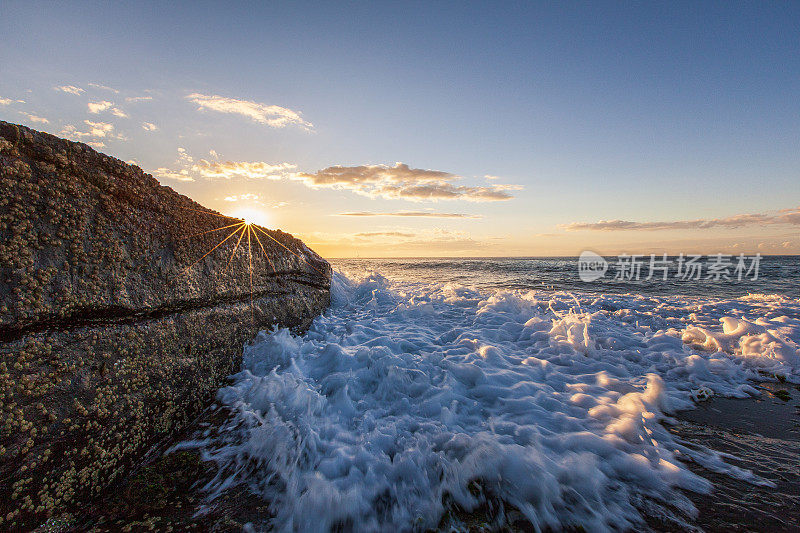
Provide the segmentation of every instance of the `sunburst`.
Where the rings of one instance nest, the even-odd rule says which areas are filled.
[[[246,248],[249,279],[249,289],[251,318],[254,322],[253,287],[253,266],[254,248],[257,257],[259,251],[269,264],[274,274],[278,274],[274,263],[260,237],[259,233],[271,240],[299,259],[318,273],[324,276],[324,273],[306,259],[303,255],[288,247],[257,225],[245,218],[234,217],[204,210],[184,207],[184,209],[214,216],[234,222],[208,230],[181,237],[182,240],[222,231],[229,230],[214,246],[199,258],[183,269],[183,274],[187,273],[196,265],[217,249],[223,247],[227,242],[235,243],[224,267],[224,271],[228,272],[240,246],[244,251],[244,244],[246,240]]]

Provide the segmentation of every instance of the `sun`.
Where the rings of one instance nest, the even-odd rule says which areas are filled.
[[[253,208],[241,208],[230,214],[231,216],[243,220],[247,225],[256,224],[260,226],[269,227],[270,220],[267,214],[263,211]]]
[[[225,229],[228,236],[221,236],[219,242],[199,258],[185,268],[182,272],[187,273],[197,264],[217,249],[229,242],[233,245],[233,249],[227,260],[226,268],[230,268],[231,262],[240,248],[247,256],[249,279],[251,320],[255,321],[255,316],[253,304],[253,256],[259,256],[259,249],[269,264],[274,274],[278,274],[276,268],[265,247],[264,243],[273,242],[295,256],[322,276],[327,275],[310,262],[304,252],[293,250],[262,228],[268,226],[270,222],[269,218],[265,212],[254,208],[241,208],[230,215],[226,215],[205,210],[200,210],[186,207],[185,209],[196,211],[224,219],[222,226],[181,237],[185,239],[218,232]]]

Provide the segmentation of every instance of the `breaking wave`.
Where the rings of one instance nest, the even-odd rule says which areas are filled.
[[[719,300],[673,296],[603,295],[510,291],[480,292],[453,284],[391,282],[373,272],[360,280],[334,274],[332,307],[301,337],[283,329],[260,333],[244,351],[242,368],[217,397],[233,413],[218,434],[201,443],[206,458],[217,462],[220,474],[206,487],[212,497],[233,486],[244,484],[270,504],[276,530],[325,532],[334,529],[369,531],[425,530],[439,525],[448,508],[455,506],[467,512],[492,501],[500,522],[513,509],[538,530],[579,526],[592,532],[640,526],[642,509],[649,505],[689,519],[697,511],[679,489],[708,492],[711,483],[688,470],[680,460],[693,460],[708,468],[757,483],[769,483],[724,462],[724,455],[683,445],[664,428],[671,414],[713,394],[740,397],[759,394],[750,381],[774,373],[797,383],[800,372],[800,300],[765,295]]]

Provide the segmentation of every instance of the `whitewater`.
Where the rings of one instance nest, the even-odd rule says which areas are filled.
[[[756,294],[727,298],[514,290],[480,290],[451,283],[391,281],[374,272],[358,276],[333,275],[331,307],[301,336],[282,328],[262,332],[244,350],[241,369],[218,394],[218,402],[230,411],[227,421],[215,431],[182,446],[198,447],[220,470],[205,488],[210,500],[233,486],[243,485],[269,503],[273,518],[270,524],[253,524],[254,531],[268,526],[280,531],[416,531],[439,527],[459,528],[458,519],[446,511],[455,507],[467,512],[490,503],[497,526],[513,513],[521,514],[536,530],[581,527],[590,532],[641,527],[644,514],[660,514],[680,524],[697,513],[683,490],[708,492],[712,484],[684,466],[687,461],[760,485],[770,482],[728,464],[725,455],[680,441],[666,429],[673,414],[713,395],[744,397],[759,395],[756,380],[780,378],[800,383],[800,300],[785,296]]]

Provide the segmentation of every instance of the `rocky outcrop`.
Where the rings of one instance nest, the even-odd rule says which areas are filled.
[[[258,331],[274,324],[303,328],[330,303],[330,266],[300,241],[285,233],[241,224],[204,207],[162,185],[139,168],[98,153],[87,146],[0,121],[0,449],[0,529],[27,529],[51,514],[72,510],[130,470],[154,445],[185,426],[213,399],[216,389],[239,364],[242,346]]]

